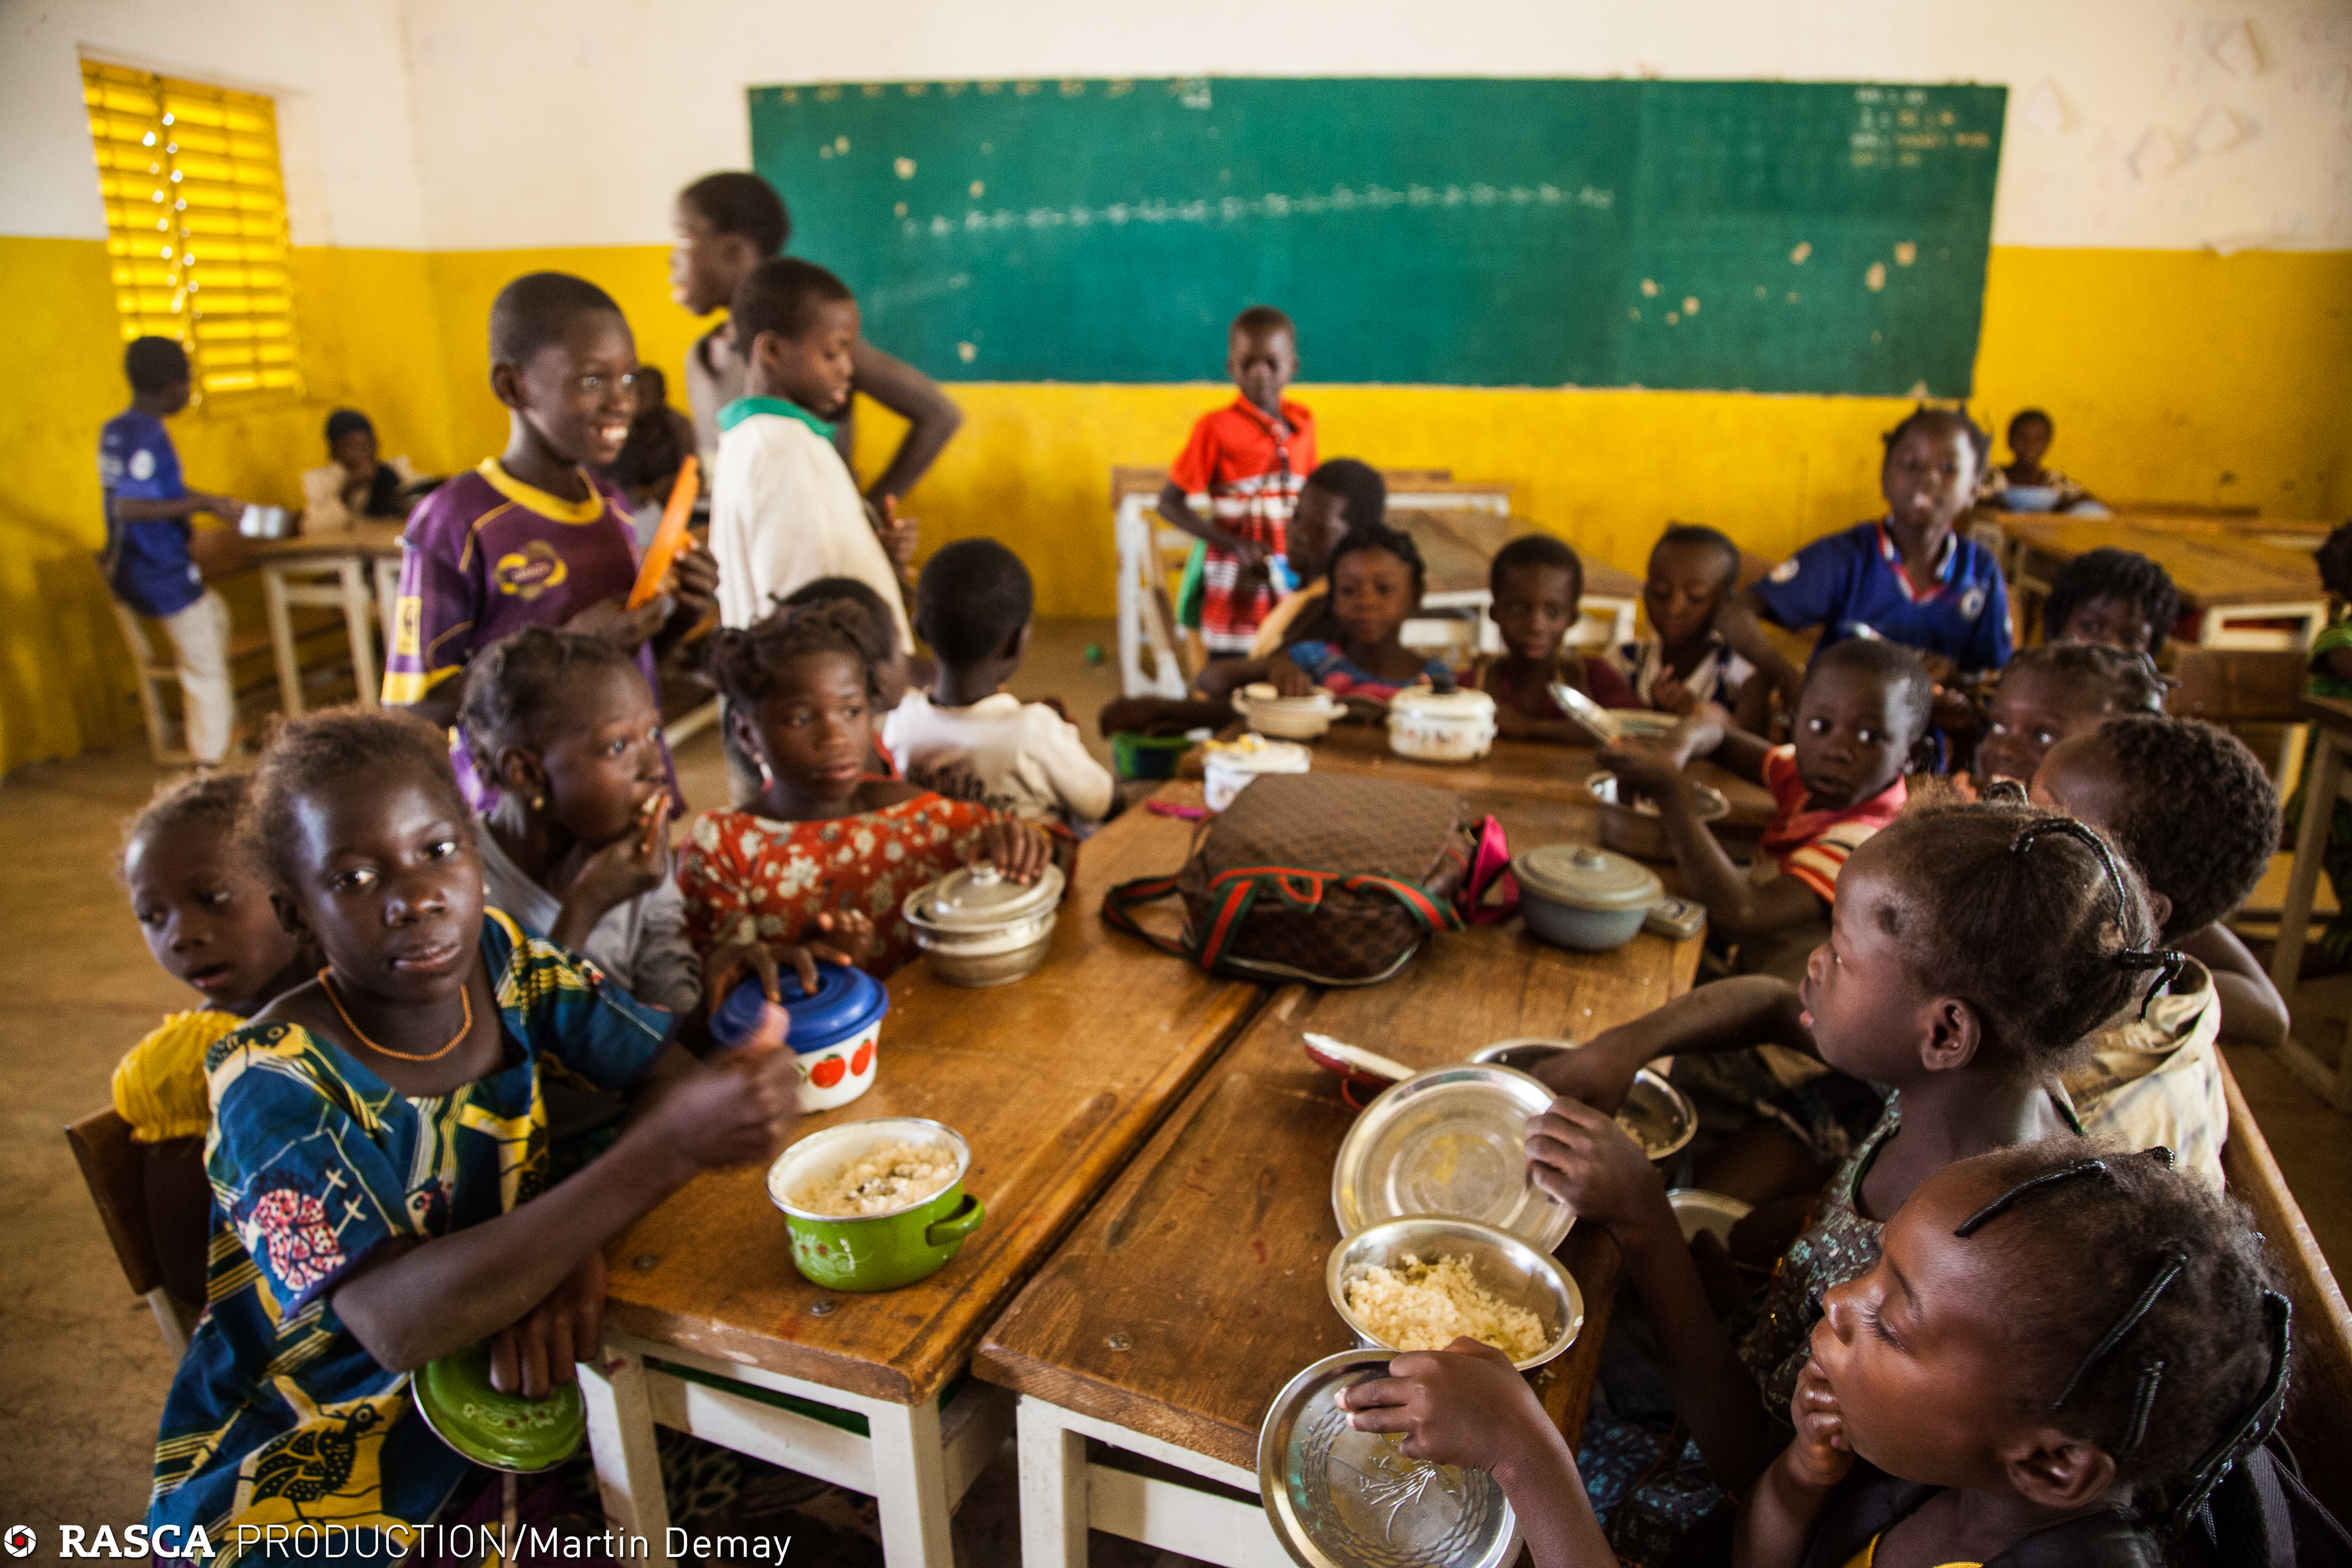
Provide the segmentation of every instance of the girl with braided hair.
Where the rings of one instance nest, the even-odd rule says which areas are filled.
[[[1961,1160],[1927,1179],[1888,1223],[1880,1257],[1865,1273],[1830,1289],[1790,1411],[1797,1434],[1742,1505],[1735,1559],[1741,1568],[1894,1568],[1917,1564],[2002,1568],[2053,1563],[2152,1568],[2190,1543],[2218,1482],[2266,1440],[2284,1405],[2292,1316],[2243,1209],[2173,1165],[2168,1150],[2124,1152],[2060,1138]]]

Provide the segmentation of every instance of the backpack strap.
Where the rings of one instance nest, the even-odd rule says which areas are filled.
[[[1156,934],[1143,928],[1133,917],[1131,910],[1170,897],[1178,890],[1179,878],[1176,874],[1138,879],[1114,885],[1106,891],[1100,913],[1105,922],[1172,955],[1192,957],[1192,951],[1182,943]]]
[[[1313,868],[1269,865],[1234,868],[1213,877],[1205,891],[1210,908],[1203,930],[1181,942],[1150,933],[1133,920],[1132,909],[1170,896],[1178,890],[1179,876],[1140,879],[1116,885],[1106,892],[1101,913],[1108,924],[1139,937],[1163,952],[1192,958],[1205,971],[1213,971],[1222,962],[1260,895],[1269,892],[1293,910],[1312,913],[1334,884],[1348,891],[1381,893],[1391,897],[1426,933],[1463,930],[1462,919],[1453,907],[1412,882],[1370,873],[1350,876]]]

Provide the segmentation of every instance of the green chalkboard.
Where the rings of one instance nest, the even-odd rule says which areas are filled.
[[[2003,88],[1835,83],[1213,78],[1172,80],[826,84],[758,88],[749,93],[754,166],[784,194],[794,220],[792,251],[832,267],[859,293],[868,338],[943,380],[1164,382],[1220,378],[1225,322],[1245,304],[1276,302],[1298,321],[1307,378],[1323,382],[1749,389],[1767,392],[1963,395],[1971,388],[2005,98]]]

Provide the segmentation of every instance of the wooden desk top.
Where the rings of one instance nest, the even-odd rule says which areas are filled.
[[[1115,880],[1175,870],[1187,854],[1192,825],[1135,808],[1083,846],[1074,894],[1063,904],[1046,965],[1024,982],[979,991],[940,984],[919,959],[891,979],[876,1085],[852,1104],[804,1119],[799,1136],[850,1121],[893,1115],[934,1117],[962,1132],[974,1152],[966,1187],[987,1205],[986,1220],[952,1263],[928,1280],[897,1291],[863,1296],[820,1289],[799,1276],[790,1260],[785,1219],[766,1195],[764,1170],[708,1172],[674,1194],[609,1246],[608,1322],[630,1334],[881,1399],[911,1405],[930,1399],[962,1369],[982,1331],[1249,1015],[1262,994],[1255,986],[1214,977],[1106,927],[1097,915],[1105,889]],[[1161,796],[1197,805],[1197,785],[1165,785]]]
[[[2303,717],[2315,721],[2323,727],[2342,735],[2352,736],[2352,700],[2305,695],[2297,698],[2296,710]]]
[[[2162,565],[2179,589],[2185,607],[2194,610],[2241,604],[2295,603],[2324,598],[2316,567],[2307,551],[2285,546],[2207,519],[2160,519],[2140,516],[2097,518],[2004,513],[1994,516],[2004,533],[2028,549],[2063,563],[2097,547],[2116,547],[2137,551]]]
[[[1330,1169],[1353,1114],[1339,1098],[1339,1080],[1305,1058],[1300,1035],[1311,1028],[1421,1068],[1465,1058],[1482,1045],[1518,1036],[1587,1036],[1647,1012],[1689,986],[1701,946],[1643,934],[1612,955],[1573,954],[1535,941],[1518,921],[1441,937],[1387,984],[1342,989],[1283,988],[989,1333],[973,1362],[984,1380],[1254,1469],[1259,1426],[1276,1393],[1304,1365],[1354,1343],[1325,1292],[1324,1266],[1339,1236],[1330,1203]],[[1584,1293],[1588,1321],[1575,1347],[1538,1375],[1538,1391],[1564,1432],[1580,1432],[1622,1268],[1606,1233],[1578,1226],[1560,1252]]]
[[[353,556],[373,559],[400,555],[405,525],[402,521],[362,521],[347,530],[334,530],[281,540],[245,542],[247,553],[256,565],[264,565],[299,559]]]
[[[1316,770],[1395,779],[1459,792],[1483,811],[1496,812],[1498,802],[1557,802],[1570,807],[1569,829],[1556,837],[1597,843],[1599,814],[1585,782],[1598,768],[1594,750],[1497,738],[1486,758],[1468,763],[1423,763],[1396,756],[1389,748],[1386,728],[1339,723],[1311,745]],[[1702,760],[1692,764],[1690,777],[1722,791],[1733,806],[1724,826],[1760,828],[1770,821],[1775,806],[1769,790]]]

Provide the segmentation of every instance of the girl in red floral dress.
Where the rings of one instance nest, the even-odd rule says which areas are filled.
[[[967,861],[987,859],[1017,882],[1034,881],[1054,853],[1047,832],[990,809],[869,773],[875,679],[851,610],[819,603],[772,617],[749,630],[723,630],[712,637],[708,669],[728,700],[735,741],[758,767],[761,792],[742,810],[705,812],[695,820],[680,852],[677,879],[687,905],[686,928],[720,995],[738,967],[772,978],[778,961],[793,965],[809,992],[817,986],[816,963],[857,963],[885,978],[915,951],[900,911],[905,896]]]

